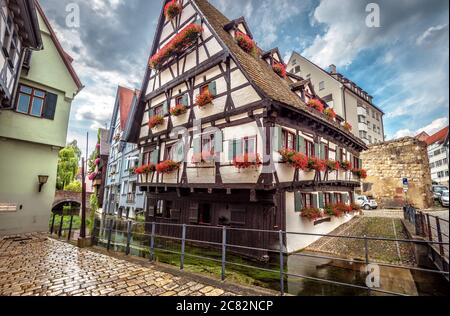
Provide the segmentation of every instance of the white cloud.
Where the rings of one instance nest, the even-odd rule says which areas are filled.
[[[418,37],[416,41],[417,45],[424,45],[424,44],[433,42],[433,40],[448,29],[448,24],[444,25],[439,25],[431,27],[425,31],[422,35]]]
[[[421,128],[416,131],[413,131],[409,129],[404,129],[400,130],[394,135],[393,139],[397,139],[409,136],[414,137],[423,132],[425,132],[430,136],[434,134],[442,129],[447,126],[449,121],[447,117],[443,117],[433,121],[433,122],[426,126]]]

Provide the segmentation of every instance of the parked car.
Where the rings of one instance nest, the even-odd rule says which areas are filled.
[[[443,191],[449,191],[449,188],[447,186],[439,185],[433,185],[432,188],[433,198],[436,200],[440,200],[440,198],[442,194]]]
[[[378,208],[378,204],[374,198],[366,196],[358,196],[356,202],[360,205],[362,209],[367,210],[374,210]]]
[[[449,207],[449,191],[447,190],[443,191],[442,192],[442,193],[439,200],[440,200],[441,205],[444,207]]]

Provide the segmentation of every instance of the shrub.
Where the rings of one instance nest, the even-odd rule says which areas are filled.
[[[64,190],[70,192],[81,193],[82,191],[82,183],[79,181],[74,181],[64,187]]]

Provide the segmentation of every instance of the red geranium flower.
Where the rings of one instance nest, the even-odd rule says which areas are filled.
[[[344,128],[345,129],[350,132],[351,132],[353,128],[351,124],[347,122],[345,122],[343,126]]]
[[[312,221],[314,221],[323,217],[322,213],[319,209],[315,208],[306,208],[301,211],[301,217],[306,218]]]
[[[322,160],[316,157],[309,157],[308,159],[308,163],[307,170],[311,171],[316,170],[314,171],[319,171],[321,172],[326,170],[326,163]]]
[[[244,154],[246,155],[239,156],[234,159],[233,164],[237,169],[247,169],[253,167],[257,167],[262,164],[262,162],[259,155],[257,154]]]
[[[167,19],[171,20],[181,13],[182,9],[182,6],[177,0],[173,0],[166,4],[166,5],[164,9],[165,15]]]
[[[177,104],[175,107],[171,108],[170,113],[174,116],[179,116],[186,113],[187,111],[187,109],[185,105],[181,104]]]
[[[175,162],[171,160],[167,160],[162,162],[156,166],[156,171],[161,174],[165,174],[173,172],[179,169],[180,165],[180,164]]]
[[[345,171],[350,171],[352,169],[352,165],[351,162],[347,161],[343,161],[345,162],[341,162],[340,165],[341,169]]]
[[[158,126],[163,124],[164,123],[164,119],[161,115],[157,115],[152,117],[151,117],[149,121],[149,125],[150,129],[152,129]]]
[[[308,158],[305,154],[299,153],[291,149],[284,149],[280,151],[280,155],[282,156],[282,162],[290,164],[293,167],[298,170],[306,170],[308,166]]]
[[[327,169],[329,171],[338,171],[340,168],[340,163],[336,161],[331,160],[327,160],[329,161],[326,161]]]
[[[324,110],[324,114],[329,118],[333,120],[335,120],[337,116],[336,112],[332,108],[328,108]]]
[[[355,169],[351,171],[357,176],[362,179],[366,179],[368,176],[367,171],[364,169]]]
[[[213,99],[214,99],[212,95],[209,91],[207,91],[203,93],[198,95],[196,99],[196,105],[200,107],[203,107],[212,103]]]
[[[307,105],[312,108],[322,113],[324,112],[324,106],[320,100],[315,99],[311,99],[308,103]]]
[[[236,31],[236,33],[235,38],[237,43],[245,52],[254,54],[253,53],[256,51],[256,45],[254,41],[247,35],[239,31]]]
[[[279,75],[280,77],[285,78],[286,78],[287,74],[286,67],[284,64],[276,62],[272,67],[275,73]]]
[[[141,175],[142,174],[148,174],[156,171],[156,166],[153,164],[149,164],[147,165],[143,165],[135,169],[135,174]]]

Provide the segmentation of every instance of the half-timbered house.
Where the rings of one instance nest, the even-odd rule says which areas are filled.
[[[244,18],[229,20],[206,0],[164,1],[165,7],[176,5],[175,15],[162,9],[148,67],[142,86],[140,100],[132,110],[125,140],[139,144],[143,168],[138,181],[141,188],[147,191],[148,203],[147,222],[199,225],[205,229],[193,228],[189,231],[190,239],[220,241],[221,232],[213,227],[230,226],[229,243],[246,247],[271,248],[279,247],[278,234],[234,231],[233,229],[251,229],[277,232],[281,230],[295,232],[328,232],[352,217],[314,219],[302,217],[302,211],[309,208],[324,209],[327,204],[341,202],[350,205],[354,190],[360,186],[360,180],[351,172],[301,168],[283,159],[282,152],[288,149],[302,157],[354,162],[355,167],[360,164],[359,155],[366,145],[344,128],[343,123],[330,118],[306,104],[315,97],[314,90],[309,81],[287,73],[280,53],[277,48],[263,53],[253,41],[252,34]],[[313,242],[313,237],[287,236],[285,241],[288,251],[298,250]],[[178,235],[180,230],[161,227],[160,233]]]

